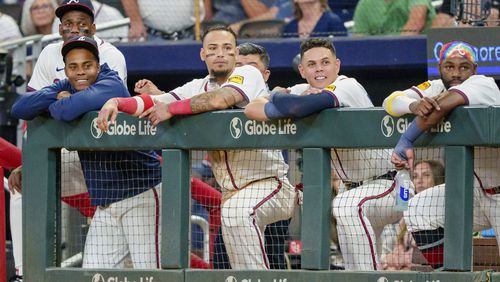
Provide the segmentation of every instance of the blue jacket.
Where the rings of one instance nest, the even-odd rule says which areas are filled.
[[[347,36],[347,31],[342,21],[339,16],[334,13],[330,11],[325,11],[320,18],[316,24],[310,36],[311,37],[328,37],[329,35],[340,36]],[[285,26],[283,32],[283,37],[299,37],[298,32],[298,20],[294,19]]]
[[[161,171],[158,155],[153,151],[78,151],[85,179],[93,205],[107,205],[139,194],[159,184],[161,180]],[[21,96],[12,107],[12,116],[21,119],[30,120],[48,111],[54,119],[64,121],[71,121],[90,111],[99,110],[108,99],[115,97],[130,97],[129,93],[116,71],[109,69],[108,64],[103,64],[94,84],[82,91],[77,91],[72,87],[67,79],[62,80],[34,92]],[[57,100],[57,94],[62,91],[71,92],[71,96]]]

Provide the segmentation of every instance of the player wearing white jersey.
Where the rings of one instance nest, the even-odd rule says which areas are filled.
[[[393,211],[394,202],[392,174],[388,173],[391,168],[389,150],[359,149],[354,150],[340,149],[332,149],[332,168],[336,177],[341,180],[344,185],[353,189],[340,194],[333,200],[333,214],[336,218],[340,246],[342,250],[346,269],[353,270],[376,269],[378,258],[376,245],[380,242],[379,237],[384,226],[398,221],[402,217],[402,213]],[[354,78],[338,75],[341,63],[336,57],[335,49],[330,41],[323,39],[310,39],[301,44],[301,61],[298,67],[302,77],[306,79],[309,85],[300,84],[290,88],[287,92],[301,96],[276,93],[272,94],[268,102],[265,98],[252,103],[246,108],[245,113],[249,118],[264,120],[281,117],[303,117],[327,108],[345,107],[360,108],[367,108],[374,107],[363,87]]]
[[[396,91],[384,100],[384,107],[389,114],[396,116],[412,113],[418,115],[400,139],[393,153],[392,161],[397,168],[412,167],[414,155],[413,150],[413,142],[426,130],[437,124],[453,109],[461,105],[500,105],[500,90],[493,79],[482,75],[476,75],[477,68],[475,47],[465,42],[457,41],[452,41],[443,46],[440,53],[439,68],[441,80],[428,81],[404,91]],[[444,219],[445,195],[444,184],[423,191],[410,200],[408,209],[404,215],[408,229],[412,234],[419,248],[433,268],[439,268],[443,266]],[[474,230],[480,230],[484,228],[493,227],[495,231],[497,242],[500,242],[500,213],[496,207],[500,199],[498,195],[500,182],[497,171],[500,166],[500,151],[496,148],[475,148],[474,155],[474,170],[475,174],[474,193],[474,209],[473,226]]]
[[[64,41],[59,41],[61,42],[52,43],[46,46],[41,52],[34,69],[33,74],[28,84],[28,91],[35,91],[40,89],[55,82],[66,78],[64,71],[64,63],[61,55],[61,51]],[[109,43],[102,40],[94,35],[93,38],[97,42],[100,54],[101,64],[107,63],[110,69],[117,71],[120,77],[126,85],[127,72],[125,59],[123,55],[116,47]]]
[[[266,225],[281,220],[290,218],[296,201],[295,189],[289,182],[286,176],[288,168],[280,152],[276,150],[226,150],[209,152],[212,168],[223,193],[223,203],[221,208],[222,220],[222,231],[232,269],[268,269],[269,265],[264,246],[263,232]],[[221,109],[226,109],[233,106],[242,107],[257,97],[269,94],[262,74],[254,67],[250,65],[234,68],[235,57],[237,53],[236,44],[236,37],[232,31],[225,27],[215,27],[208,30],[203,37],[203,47],[200,53],[202,60],[206,61],[210,73],[220,85],[219,89],[207,92],[202,91],[210,80],[195,80],[166,94],[155,96],[156,104],[140,115],[148,117],[155,125],[176,115],[186,115]],[[99,117],[99,125],[102,130],[107,130],[107,122],[109,115],[114,121],[118,102],[120,110],[126,108],[123,101],[110,100],[101,110]],[[148,97],[142,96],[135,99],[133,110],[127,112],[138,114],[143,106],[151,105]],[[173,97],[179,100],[170,103]]]
[[[35,91],[51,85],[55,82],[66,78],[63,59],[61,52],[63,43],[75,36],[91,36],[95,35],[94,12],[93,7],[89,0],[80,0],[77,4],[70,0],[64,0],[55,12],[60,19],[59,33],[62,37],[62,42],[50,44],[43,49],[34,68],[33,74],[28,84],[28,91]],[[84,216],[92,216],[94,209],[88,205],[82,207],[82,203],[90,204],[83,176],[76,152],[69,152],[62,150],[62,162],[67,164],[64,168],[62,178],[61,193],[64,201],[73,206],[78,207]],[[18,191],[12,195],[10,203],[11,217],[11,230],[13,241],[13,250],[17,276],[22,277],[22,205],[21,184],[21,172],[18,168],[19,173],[14,173],[8,178],[13,187],[10,191]],[[121,79],[125,82],[127,73],[124,56],[120,51],[110,44],[99,39],[94,36],[99,48],[99,52],[103,52],[100,59],[101,64],[107,63],[110,68],[118,72]]]

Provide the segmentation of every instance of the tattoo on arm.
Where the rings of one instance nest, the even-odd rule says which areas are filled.
[[[209,111],[226,109],[235,105],[240,102],[244,99],[240,93],[234,89],[229,87],[225,87],[214,91],[202,93],[191,98],[190,106],[193,113],[200,113]]]

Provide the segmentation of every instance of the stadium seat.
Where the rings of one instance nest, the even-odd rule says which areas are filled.
[[[281,20],[263,20],[261,21],[256,21],[244,23],[241,27],[238,34],[238,38],[266,38],[281,37],[281,36],[285,22]]]

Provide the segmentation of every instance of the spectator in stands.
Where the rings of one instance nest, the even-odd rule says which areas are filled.
[[[409,233],[407,231],[406,225],[402,219],[398,224],[400,231],[397,237],[397,243],[391,253],[383,255],[381,259],[382,270],[411,270],[413,254],[413,251],[416,246],[416,244]],[[412,175],[412,180],[416,193],[419,193],[428,188],[444,183],[445,172],[443,164],[439,161],[433,160],[423,160],[415,163]]]
[[[268,12],[270,7],[272,6],[275,0],[205,0],[207,15],[206,20],[222,22],[229,25],[247,19],[252,19]]]
[[[167,1],[147,0],[121,0],[126,14],[130,19],[130,27],[128,37],[130,41],[159,40],[159,39],[174,40],[189,38],[193,38],[193,26],[196,20],[195,17],[194,0],[171,0]],[[204,8],[203,1],[200,0],[200,20],[204,19]]]
[[[430,27],[435,15],[435,10],[431,3],[431,0],[417,0],[413,1],[405,0],[395,0],[391,1],[379,0],[360,0],[355,10],[354,19],[353,35],[357,36],[376,35],[415,35],[423,33]]]
[[[417,116],[411,123],[396,145],[391,161],[397,169],[413,168],[414,153],[413,144],[423,132],[433,127],[437,124],[456,107],[463,105],[473,105],[496,106],[500,105],[500,91],[493,78],[477,74],[477,62],[476,47],[462,41],[454,41],[445,43],[440,51],[439,62],[439,72],[442,79],[428,81],[404,91],[396,91],[387,98],[384,107],[390,115],[397,116],[412,113]],[[409,200],[408,209],[403,216],[408,228],[422,253],[434,270],[443,266],[445,190],[438,185],[425,190]],[[473,230],[494,227],[497,241],[500,242],[500,219],[498,215],[499,188],[498,167],[500,167],[500,151],[496,148],[482,148],[476,147],[474,154],[474,174],[475,178],[473,206],[474,210],[473,225]]]
[[[455,17],[455,11],[452,10],[451,0],[444,0],[435,18],[432,23],[432,28],[439,28],[459,26],[468,26],[468,23],[456,22]],[[500,4],[500,0],[494,0],[490,10],[490,14],[486,20],[485,23],[486,26],[496,26],[500,25],[499,16]],[[475,3],[471,1],[463,4],[465,8],[471,9],[470,5]],[[470,17],[473,15],[465,14],[466,17]]]
[[[94,23],[99,24],[117,20],[124,19],[124,17],[121,12],[117,9],[109,5],[99,2],[95,0],[91,0],[92,5],[94,9],[95,16]],[[96,35],[104,39],[109,42],[128,41],[128,33],[129,29],[128,26],[124,26],[116,28],[97,32]],[[52,28],[52,32],[57,33],[58,31],[58,26],[60,23],[59,19],[56,19]]]
[[[246,23],[259,21],[266,20],[273,20],[271,19],[281,20],[285,23],[289,22],[294,18],[293,11],[293,2],[289,0],[276,0],[272,6],[265,12],[259,15],[252,18],[248,18],[244,20],[231,24],[230,27],[235,33],[238,33],[242,25]]]
[[[3,42],[11,40],[18,39],[22,37],[22,35],[16,22],[12,17],[6,14],[2,14],[0,10],[0,42]]]
[[[21,28],[24,35],[27,36],[37,34],[51,34],[53,25],[55,18],[55,10],[58,6],[56,0],[26,0],[23,5],[22,15],[21,20]]]
[[[331,11],[328,5],[328,0],[296,0],[294,3],[294,12],[295,18],[284,27],[283,34],[284,37],[298,37],[303,38],[314,37],[337,36],[347,36],[347,31],[340,17]]]

